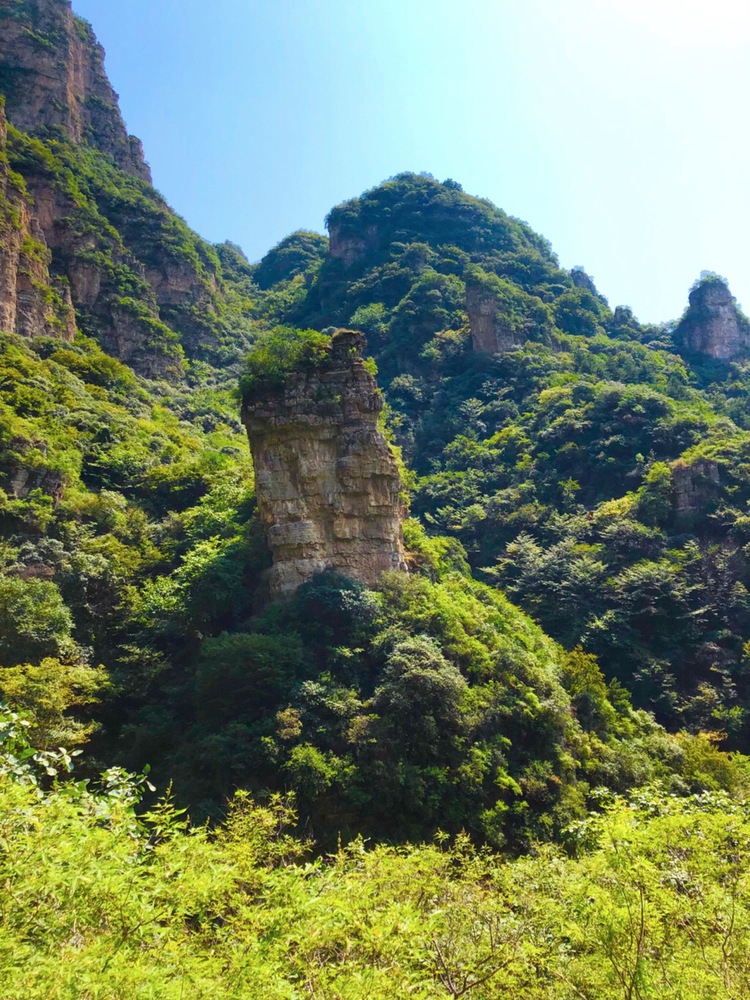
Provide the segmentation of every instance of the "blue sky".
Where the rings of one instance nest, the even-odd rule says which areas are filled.
[[[641,320],[658,321],[680,316],[691,283],[704,268],[724,274],[739,301],[750,311],[750,142],[747,107],[750,90],[750,4],[742,0],[572,0],[210,0],[72,0],[75,11],[90,20],[107,53],[107,67],[130,130],[142,139],[157,187],[192,227],[212,242],[231,238],[254,260],[295,228],[322,230],[328,209],[402,170],[428,171],[439,179],[454,178],[470,193],[486,197],[547,236],[565,266],[584,265],[612,304],[630,304]]]

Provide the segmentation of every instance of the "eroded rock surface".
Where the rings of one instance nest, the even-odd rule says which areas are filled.
[[[343,227],[332,224],[329,228],[329,251],[331,258],[342,261],[345,268],[349,269],[362,261],[379,243],[377,228],[374,224],[365,227],[364,232],[354,232],[344,231]]]
[[[507,352],[520,345],[526,339],[514,324],[493,290],[483,285],[470,283],[467,287],[466,307],[472,338],[473,351],[495,354]]]
[[[675,343],[680,350],[689,354],[703,355],[718,360],[734,360],[750,356],[750,323],[740,312],[728,287],[723,280],[713,278],[699,282],[690,293],[688,309],[675,331]]]
[[[69,286],[65,280],[49,273],[52,256],[42,228],[33,210],[33,201],[22,182],[10,172],[6,153],[7,129],[3,103],[0,98],[0,330],[27,336],[56,336],[71,341],[77,331]]]
[[[0,28],[2,32],[2,46],[0,50],[0,84],[6,97],[8,118],[17,128],[32,134],[42,129],[56,130],[74,143],[90,145],[111,156],[120,168],[149,182],[151,178],[140,141],[127,133],[118,105],[118,98],[104,72],[104,53],[87,22],[73,16],[70,0],[0,0]]]
[[[248,432],[255,470],[257,503],[274,561],[268,581],[271,598],[287,596],[317,572],[329,568],[373,586],[385,570],[406,570],[401,527],[400,479],[395,459],[377,425],[382,402],[374,379],[362,362],[363,335],[341,330],[333,338],[327,357],[314,370],[290,373],[282,390],[258,393],[243,404],[243,420]]]
[[[707,504],[716,497],[720,483],[719,467],[717,462],[707,459],[700,459],[688,465],[682,461],[675,463],[672,470],[674,497],[674,510],[678,517],[703,512]]]
[[[103,69],[104,54],[89,25],[73,15],[69,0],[0,0],[0,101],[4,100],[7,116],[0,123],[0,329],[27,337],[56,336],[72,339],[77,328],[146,377],[174,379],[184,370],[184,355],[203,358],[216,352],[228,331],[221,316],[226,304],[226,289],[220,261],[214,251],[175,217],[161,196],[149,186],[150,175],[137,140],[128,135],[113,90]]]

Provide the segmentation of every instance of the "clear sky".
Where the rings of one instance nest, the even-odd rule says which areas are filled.
[[[750,310],[750,0],[209,0],[72,0],[75,11],[90,20],[107,53],[107,67],[130,131],[142,138],[157,187],[193,228],[210,241],[233,240],[254,260],[298,227],[323,231],[327,210],[402,170],[428,171],[441,180],[452,176],[467,192],[488,198],[550,239],[564,266],[583,265],[612,304],[629,304],[645,322],[678,317],[690,285],[704,268],[723,273],[741,304]]]

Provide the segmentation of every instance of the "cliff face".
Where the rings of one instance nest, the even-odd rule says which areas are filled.
[[[363,261],[371,251],[378,247],[379,241],[377,226],[373,224],[366,225],[363,232],[344,232],[342,226],[331,223],[329,227],[329,253],[331,258],[342,261],[345,268],[349,269]]]
[[[230,352],[243,323],[244,298],[230,293],[217,251],[189,229],[151,186],[139,142],[127,134],[113,90],[103,70],[103,52],[86,23],[74,17],[68,0],[0,0],[0,97],[5,99],[8,128],[3,121],[0,184],[0,329],[31,337],[46,335],[73,336],[77,327],[144,377],[177,378],[185,366],[183,355],[214,361]]]
[[[149,182],[151,178],[139,139],[128,135],[118,107],[118,98],[107,78],[103,67],[104,53],[88,24],[73,15],[69,0],[0,0],[0,26],[2,30],[2,50],[0,54],[0,87],[6,97],[8,118],[20,130],[33,134],[48,129],[75,143],[89,145],[112,157],[120,168]]]
[[[382,402],[373,377],[362,362],[363,336],[347,330],[334,336],[328,356],[312,371],[290,373],[281,392],[260,393],[243,404],[243,421],[247,429],[255,469],[257,502],[273,557],[268,584],[272,599],[288,595],[315,573],[330,568],[373,586],[385,570],[405,570],[401,525],[400,482],[395,460],[377,425]]]
[[[674,337],[678,349],[691,354],[703,355],[719,360],[736,360],[750,355],[750,323],[739,311],[728,287],[721,279],[702,280],[690,293],[688,310],[676,329]]]
[[[9,169],[7,153],[7,128],[3,104],[0,98],[0,329],[24,336],[48,335],[71,340],[77,331],[68,282],[50,274],[51,254],[42,228],[33,212],[33,202],[22,180]]]
[[[721,483],[718,463],[708,459],[699,459],[690,464],[679,460],[672,468],[674,511],[678,521],[683,521],[690,516],[705,512],[706,505],[718,497]]]
[[[522,342],[510,321],[510,316],[502,308],[497,296],[490,290],[478,284],[468,284],[466,296],[466,307],[472,338],[473,351],[489,353],[505,353]]]

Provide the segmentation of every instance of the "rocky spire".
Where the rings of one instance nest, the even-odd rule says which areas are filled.
[[[382,402],[374,377],[369,373],[362,360],[363,335],[342,329],[335,334],[326,355],[311,369],[288,373],[283,388],[256,392],[244,402],[243,415],[253,457],[257,503],[274,561],[268,580],[271,598],[287,596],[315,573],[329,568],[373,586],[384,571],[406,569],[401,530],[400,480],[396,462],[377,424]]]

